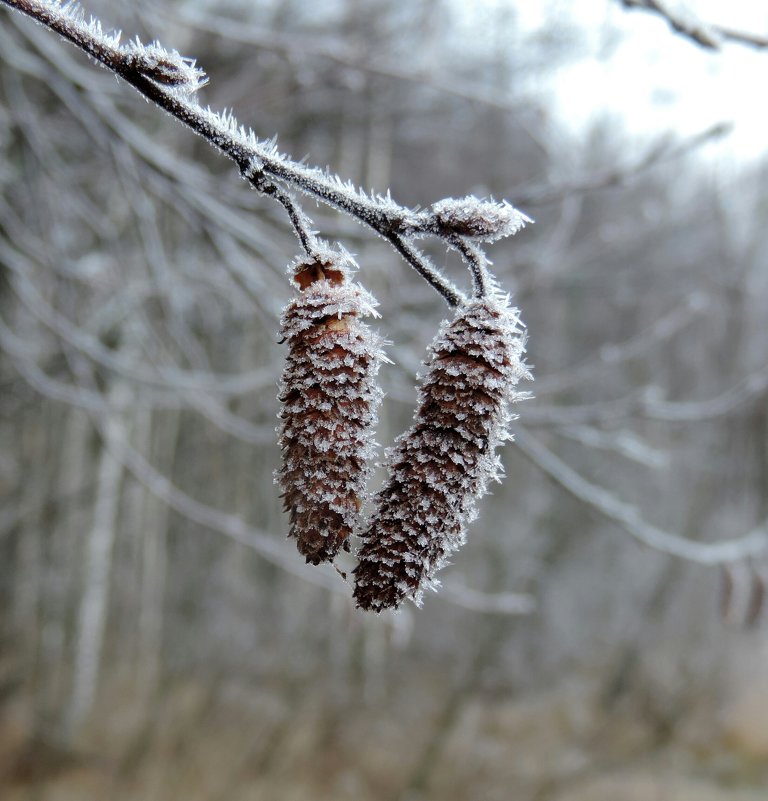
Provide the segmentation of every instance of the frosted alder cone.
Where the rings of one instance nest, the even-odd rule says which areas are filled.
[[[356,568],[354,596],[359,608],[379,612],[399,605],[408,597],[420,605],[423,589],[435,586],[434,575],[445,564],[447,556],[465,542],[467,524],[476,517],[476,502],[487,490],[488,481],[501,478],[501,463],[495,452],[498,445],[508,439],[509,404],[526,396],[514,389],[520,379],[530,377],[523,360],[525,330],[504,296],[475,299],[459,308],[453,321],[444,325],[431,345],[413,426],[397,440],[388,457],[389,479],[375,499],[374,513],[364,534]]]
[[[290,347],[278,397],[281,404],[279,432],[283,463],[276,475],[290,519],[289,536],[296,539],[299,552],[313,565],[332,560],[341,549],[349,550],[349,536],[356,530],[375,451],[374,434],[381,394],[375,379],[384,356],[381,337],[371,331],[362,318],[375,315],[376,300],[360,285],[349,280],[354,263],[348,256],[331,251],[319,257],[294,264],[294,280],[301,292],[283,309],[280,332]]]

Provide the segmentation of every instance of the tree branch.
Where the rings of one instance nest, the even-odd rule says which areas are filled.
[[[431,235],[443,240],[451,249],[458,249],[456,235],[487,243],[515,233],[530,220],[507,203],[498,204],[467,197],[460,201],[444,200],[427,210],[415,211],[399,205],[389,196],[367,195],[325,171],[296,162],[278,151],[275,140],[261,141],[252,131],[241,126],[232,114],[215,112],[198,104],[193,94],[208,81],[194,61],[156,43],[144,45],[137,39],[121,46],[119,34],[105,34],[98,20],[86,21],[77,9],[53,0],[0,0],[58,33],[131,85],[146,98],[185,124],[234,161],[245,178],[259,191],[272,196],[285,207],[304,249],[315,247],[309,221],[298,209],[292,198],[275,187],[273,179],[287,184],[367,225],[386,240],[454,307],[466,299],[412,242],[416,237]],[[474,273],[474,258],[467,262]]]

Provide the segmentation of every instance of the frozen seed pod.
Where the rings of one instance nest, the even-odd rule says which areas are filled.
[[[373,514],[363,535],[355,575],[354,597],[359,608],[378,612],[398,606],[407,598],[420,605],[423,589],[435,586],[434,576],[445,564],[447,556],[465,542],[467,524],[475,518],[477,501],[487,490],[489,480],[501,478],[501,467],[496,448],[509,438],[510,404],[526,396],[514,389],[521,378],[531,377],[524,363],[524,329],[514,309],[509,308],[506,297],[496,295],[488,298],[474,299],[458,309],[452,322],[445,323],[431,345],[412,427],[399,438],[387,456],[388,480],[375,498]]]
[[[359,284],[350,280],[350,269],[355,266],[347,255],[329,252],[316,259],[298,262],[292,272],[300,293],[286,305],[281,318],[281,333],[289,348],[278,397],[281,404],[279,434],[283,462],[276,475],[290,520],[289,536],[296,539],[299,552],[313,565],[333,560],[340,549],[349,550],[349,537],[357,528],[375,453],[374,434],[382,393],[375,379],[384,356],[381,339],[363,320],[376,315],[374,298]]]

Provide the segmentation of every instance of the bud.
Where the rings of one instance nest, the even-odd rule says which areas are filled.
[[[451,233],[484,242],[492,242],[515,234],[527,224],[533,222],[529,217],[505,201],[499,203],[492,201],[482,201],[472,195],[460,199],[450,198],[442,200],[432,205],[431,210],[435,217],[439,230],[445,233]]]
[[[446,557],[465,541],[466,525],[476,517],[476,502],[487,490],[488,480],[501,478],[502,470],[495,448],[509,437],[509,404],[527,396],[514,390],[520,378],[531,378],[523,361],[524,330],[515,310],[509,308],[504,297],[474,299],[458,309],[453,322],[444,325],[431,346],[413,426],[397,440],[387,457],[388,480],[375,499],[374,513],[364,534],[356,568],[354,596],[358,607],[378,612],[399,605],[407,597],[420,605],[423,589],[436,586],[433,576],[446,563]]]
[[[375,452],[374,432],[382,393],[375,380],[384,356],[381,337],[371,331],[362,318],[376,315],[374,298],[360,285],[350,280],[351,259],[332,252],[324,253],[319,258],[300,262],[294,266],[294,280],[301,291],[282,312],[281,334],[290,347],[278,397],[281,404],[279,434],[283,463],[276,475],[290,519],[289,536],[296,539],[299,551],[312,565],[333,560],[340,549],[349,550],[349,538],[357,527]]]
[[[136,70],[146,77],[157,83],[188,94],[196,91],[208,82],[204,72],[195,66],[195,60],[183,57],[175,50],[169,51],[156,42],[146,45],[142,44],[138,39],[121,48],[125,65]]]

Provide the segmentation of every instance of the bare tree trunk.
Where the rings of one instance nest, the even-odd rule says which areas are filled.
[[[17,550],[14,582],[13,615],[14,628],[19,632],[26,664],[33,665],[37,638],[40,632],[40,578],[43,572],[43,546],[41,526],[41,519],[44,502],[44,480],[27,480],[21,490],[19,504],[21,510],[35,510],[26,516],[21,528]],[[23,427],[21,439],[23,449],[29,456],[30,463],[42,471],[45,463],[46,430],[40,419],[30,419],[29,424]]]
[[[87,545],[83,595],[80,601],[76,637],[73,686],[66,718],[66,730],[72,734],[87,717],[94,701],[98,685],[100,660],[106,629],[113,550],[116,533],[119,500],[124,467],[105,447],[101,453],[98,469],[93,521]],[[132,393],[131,386],[120,380],[109,393],[110,405],[113,410],[105,423],[107,440],[127,438],[127,426],[122,410],[128,406]]]
[[[162,660],[162,642],[167,569],[168,565],[167,534],[169,515],[169,506],[145,491],[144,498],[141,550],[142,577],[141,582],[142,591],[139,618],[139,688],[147,704],[153,703],[159,680]],[[174,461],[180,422],[179,414],[174,414],[171,419],[163,418],[163,425],[157,428],[153,414],[148,412],[145,419],[138,424],[147,428],[147,442],[156,442],[155,460],[161,470],[167,474],[171,472]]]
[[[57,473],[56,486],[63,499],[78,499],[66,514],[59,514],[51,539],[49,556],[51,577],[45,590],[44,631],[41,644],[41,661],[46,667],[46,706],[59,709],[66,690],[66,665],[67,631],[69,623],[68,605],[76,589],[79,571],[73,563],[80,546],[82,530],[87,513],[80,496],[93,479],[89,467],[88,445],[92,432],[92,426],[85,413],[76,408],[69,411],[62,438],[60,455],[56,467]]]

